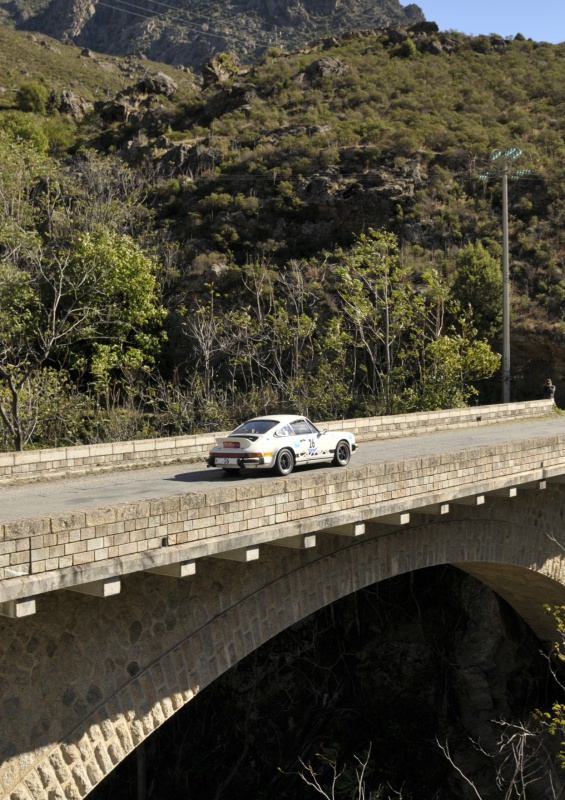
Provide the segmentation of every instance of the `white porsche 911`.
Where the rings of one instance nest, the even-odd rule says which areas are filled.
[[[328,461],[337,466],[347,466],[352,453],[357,447],[354,434],[350,432],[320,430],[306,418],[294,415],[270,415],[252,419],[244,423],[226,436],[216,440],[217,443],[210,452],[207,462],[209,467],[218,467],[228,472],[238,472],[243,469],[267,468],[280,476],[290,475],[296,465]]]

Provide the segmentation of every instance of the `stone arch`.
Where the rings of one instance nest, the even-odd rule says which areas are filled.
[[[366,536],[351,540],[326,533],[315,551],[295,551],[264,545],[260,561],[242,565],[210,558],[200,565],[195,577],[181,580],[140,573],[127,577],[122,595],[103,600],[59,591],[47,597],[43,609],[31,618],[1,621],[0,638],[5,662],[0,677],[12,704],[5,708],[3,729],[11,731],[0,776],[3,796],[14,800],[80,798],[89,793],[121,760],[201,689],[269,639],[315,611],[351,593],[397,575],[425,567],[452,564],[478,577],[509,601],[543,639],[550,638],[552,629],[542,611],[543,603],[565,603],[565,565],[556,533],[560,527],[560,502],[548,507],[538,498],[533,501],[496,502],[486,510],[456,508],[448,520],[427,517],[400,530],[372,523]]]

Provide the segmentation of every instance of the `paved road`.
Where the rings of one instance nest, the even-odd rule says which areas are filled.
[[[217,488],[251,480],[272,480],[271,475],[266,471],[251,472],[238,476],[226,476],[221,469],[207,469],[201,463],[148,468],[80,476],[19,485],[0,487],[0,522],[45,515],[65,511],[100,507],[126,502]],[[565,416],[553,416],[533,421],[503,423],[479,427],[363,443],[352,457],[351,466],[391,461],[537,437],[565,434]],[[296,474],[303,471],[337,469],[324,464],[312,467],[299,467]]]

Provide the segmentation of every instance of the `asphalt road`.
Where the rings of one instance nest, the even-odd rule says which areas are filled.
[[[0,522],[47,515],[65,511],[83,510],[126,502],[206,490],[232,485],[242,481],[256,480],[267,481],[274,479],[268,471],[249,472],[238,476],[225,475],[221,469],[207,469],[203,463],[193,464],[179,464],[48,480],[31,483],[0,487]],[[518,421],[436,433],[362,443],[350,462],[352,466],[391,461],[537,437],[565,434],[565,415],[553,415],[548,417],[531,421]],[[340,468],[323,465],[296,468],[295,474],[310,470],[323,471]]]

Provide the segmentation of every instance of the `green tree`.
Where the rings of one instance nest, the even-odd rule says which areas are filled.
[[[472,309],[472,320],[480,338],[491,340],[500,330],[502,319],[502,275],[500,262],[479,242],[467,245],[460,250],[456,260],[456,274],[452,289],[453,296],[460,304],[463,310]]]
[[[436,410],[444,408],[454,408],[466,406],[472,398],[478,396],[478,391],[472,382],[492,376],[500,365],[500,356],[492,351],[488,343],[474,338],[474,330],[467,332],[464,328],[462,333],[452,333],[440,336],[428,344],[424,352],[425,367],[418,406],[418,410]]]
[[[421,330],[426,313],[424,299],[412,280],[412,269],[399,260],[397,239],[393,234],[371,230],[366,234],[362,234],[350,251],[337,251],[338,263],[334,271],[337,290],[341,298],[341,308],[350,327],[356,362],[354,370],[358,381],[368,389],[374,399],[374,413],[393,413],[395,403],[405,384],[407,376],[408,349],[415,330]]]
[[[415,43],[413,39],[407,37],[395,51],[395,55],[408,59],[412,58],[418,53],[417,48]]]
[[[121,370],[152,365],[163,340],[161,325],[166,313],[158,300],[157,265],[131,237],[100,228],[100,230],[79,236],[69,257],[69,276],[73,286],[80,284],[80,294],[84,301],[85,314],[80,339],[95,341],[91,367],[99,385],[107,385],[112,373]]]
[[[43,84],[38,81],[29,81],[21,84],[19,89],[16,94],[16,101],[19,108],[25,112],[33,112],[42,115],[46,113],[46,109],[49,96],[49,91]]]
[[[101,388],[107,388],[112,372],[141,367],[153,360],[161,342],[160,327],[165,312],[159,304],[155,274],[156,264],[128,237],[102,230],[94,234],[81,235],[68,252],[52,253],[39,248],[25,270],[7,261],[0,263],[0,382],[4,391],[0,395],[0,416],[9,432],[14,450],[21,450],[32,436],[34,426],[25,424],[32,417],[23,413],[22,400],[34,375],[53,359],[65,359],[73,366],[80,362],[83,369],[90,369]]]
[[[47,153],[49,145],[49,139],[44,130],[43,121],[35,116],[27,114],[21,111],[5,111],[0,116],[0,130],[6,140],[10,140],[16,143],[29,143],[37,153]]]

